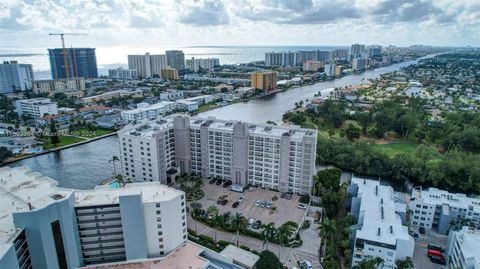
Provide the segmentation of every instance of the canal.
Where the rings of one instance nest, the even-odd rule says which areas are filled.
[[[61,187],[84,189],[92,188],[113,175],[113,166],[109,161],[114,155],[119,156],[119,149],[116,136],[112,136],[100,140],[55,152],[26,159],[8,165],[11,166],[27,166],[58,181]],[[222,119],[232,119],[256,123],[264,123],[269,120],[280,121],[284,112],[294,107],[294,103],[311,98],[320,91],[334,87],[340,87],[362,83],[373,78],[378,78],[381,74],[395,71],[405,66],[415,63],[419,60],[415,60],[373,70],[358,74],[343,77],[339,79],[317,83],[312,85],[304,86],[263,98],[226,106],[199,114],[204,117],[211,116]]]

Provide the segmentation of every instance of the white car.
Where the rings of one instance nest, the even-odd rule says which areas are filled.
[[[248,220],[248,224],[251,225],[255,222],[255,219],[253,218],[249,218]]]
[[[257,200],[255,203],[255,206],[260,206],[262,202],[261,200]]]
[[[297,207],[300,209],[307,209],[307,205],[305,204],[299,204]]]
[[[308,269],[312,269],[313,267],[310,261],[306,260],[303,260],[301,264],[303,264],[301,265]]]
[[[239,203],[243,202],[245,199],[245,197],[241,196],[238,200]]]

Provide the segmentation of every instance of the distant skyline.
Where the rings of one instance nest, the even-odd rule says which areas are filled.
[[[175,1],[129,0],[2,0],[0,4],[0,47],[59,47],[59,37],[48,37],[49,32],[71,32],[88,33],[88,36],[66,37],[67,46],[90,46],[94,47],[127,46],[161,46],[165,47],[186,46],[212,46],[239,45],[243,46],[314,45],[346,45],[356,43],[405,46],[415,44],[442,46],[480,46],[480,1],[476,0],[449,1],[445,0],[432,1],[416,0],[358,0],[354,1],[338,0],[179,0]]]

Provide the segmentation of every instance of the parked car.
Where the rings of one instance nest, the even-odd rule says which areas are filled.
[[[251,187],[249,187],[248,190],[249,191],[251,192],[255,190]]]
[[[446,259],[444,257],[440,257],[432,256],[431,258],[430,256],[430,260],[433,264],[434,263],[442,265],[446,265]]]
[[[308,269],[312,269],[313,267],[311,262],[307,260],[303,260],[301,264],[304,268]]]
[[[280,199],[281,198],[285,198],[286,197],[286,193],[281,193]]]
[[[257,220],[252,226],[253,229],[257,229],[260,228],[262,222],[259,220]]]
[[[249,226],[250,225],[254,224],[255,220],[254,218],[249,218],[248,221]]]
[[[245,199],[246,198],[242,196],[238,199],[238,203],[239,201],[240,203],[244,201]]]
[[[437,250],[429,249],[428,248],[427,255],[429,257],[444,257],[443,253]]]
[[[228,200],[222,200],[221,203],[221,205],[226,205],[228,202]]]
[[[216,181],[216,185],[218,185],[222,184],[222,180],[221,179],[217,179]]]
[[[413,238],[418,239],[419,238],[419,234],[414,232],[414,233],[411,234]]]
[[[210,180],[209,183],[210,184],[214,184],[217,180],[214,178]]]
[[[266,206],[265,207],[270,209],[271,207],[272,209],[272,203],[270,202],[266,202]]]
[[[307,205],[305,204],[299,204],[297,207],[300,209],[307,209]]]
[[[232,206],[233,208],[237,208],[239,204],[239,202],[237,201],[233,203]]]
[[[292,194],[291,193],[287,193],[285,198],[288,200],[291,200],[292,198]]]
[[[260,206],[262,201],[261,200],[257,200],[255,203],[255,206]]]
[[[440,247],[429,243],[427,247],[429,249],[430,251],[430,249],[439,251],[443,253],[444,251],[444,249]]]
[[[231,180],[227,180],[229,181],[225,181],[223,184],[224,189],[225,188],[230,186],[231,184],[232,186],[232,181]]]
[[[420,227],[419,229],[419,233],[421,234],[425,234],[426,231],[424,227]]]

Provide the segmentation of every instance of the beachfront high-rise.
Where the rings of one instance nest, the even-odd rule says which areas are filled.
[[[167,59],[166,55],[151,55],[147,53],[143,55],[128,55],[128,69],[136,69],[136,75],[139,78],[143,78],[160,77],[160,70],[167,67]]]
[[[94,48],[66,48],[67,55],[68,73],[69,78],[75,77],[94,78],[98,77],[98,73],[95,50]],[[62,48],[56,48],[54,49],[48,49],[49,53],[50,65],[52,77],[54,79],[60,79],[67,78],[65,67],[65,60]]]
[[[176,174],[194,173],[206,178],[219,178],[227,180],[232,180],[233,184],[246,185],[256,185],[285,192],[291,191],[297,193],[310,193],[315,166],[316,146],[317,131],[295,127],[283,127],[267,125],[251,124],[233,120],[228,121],[211,118],[192,118],[176,115],[159,120],[126,128],[119,132],[120,154],[124,175],[136,181],[159,181],[164,184],[173,182]]]
[[[177,70],[181,70],[185,69],[185,56],[183,52],[184,51],[176,50],[167,50],[166,52],[167,64],[169,67],[177,69]]]
[[[57,187],[57,182],[25,167],[14,168],[2,167],[0,171],[0,268],[4,269],[54,269],[65,268],[72,269],[89,265],[164,257],[187,242],[186,209],[184,192],[154,182],[134,183],[121,187],[106,185],[97,187],[93,190],[74,190]]]
[[[0,64],[0,94],[10,93],[15,92],[20,92],[32,90],[32,85],[34,78],[33,76],[32,65],[28,64],[20,64],[15,61],[6,61]]]
[[[258,89],[263,90],[265,94],[267,94],[276,89],[277,77],[277,72],[273,71],[257,71],[252,73],[251,74],[251,87]]]

